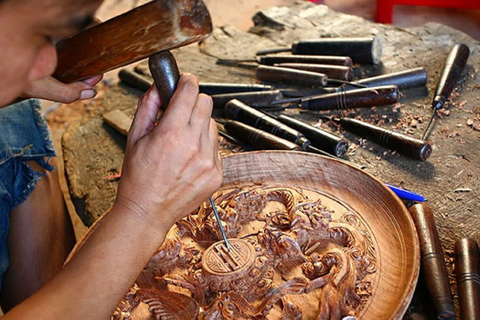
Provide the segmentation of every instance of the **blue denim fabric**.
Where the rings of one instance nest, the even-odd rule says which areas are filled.
[[[0,109],[0,288],[2,283],[3,276],[9,265],[9,258],[7,244],[7,238],[9,226],[9,214],[16,206],[22,203],[33,190],[37,181],[41,180],[41,173],[34,171],[28,166],[27,161],[35,160],[47,170],[52,171],[53,167],[48,164],[48,159],[56,155],[50,138],[48,128],[46,123],[40,114],[40,105],[38,100],[30,99]]]

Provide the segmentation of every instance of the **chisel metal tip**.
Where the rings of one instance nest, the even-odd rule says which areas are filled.
[[[213,211],[221,232],[226,246],[228,251],[232,250],[231,249],[230,245],[227,239],[227,237],[224,230],[218,213],[216,209],[216,207],[212,197],[209,197],[209,200],[211,204],[212,208]]]

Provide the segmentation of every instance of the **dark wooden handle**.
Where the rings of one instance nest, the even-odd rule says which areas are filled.
[[[436,308],[437,314],[439,319],[446,319],[455,318],[455,313],[450,288],[448,276],[444,259],[442,246],[438,234],[435,223],[434,217],[429,206],[424,203],[413,205],[409,210],[415,224],[419,238],[421,251],[421,265],[423,269],[429,291]]]
[[[358,38],[326,38],[311,40],[300,41],[293,44],[291,50],[293,54],[300,54],[307,55],[311,54],[316,55],[324,55],[347,56],[351,57],[354,63],[365,64],[377,64],[381,62],[382,48],[381,38],[377,37],[360,37]]]
[[[162,105],[162,108],[166,108],[173,94],[176,89],[178,81],[180,77],[180,73],[174,57],[169,51],[163,51],[152,55],[149,59],[149,68],[159,93]]]
[[[454,89],[455,85],[464,69],[466,65],[470,52],[469,47],[464,44],[459,43],[452,47],[447,58],[438,83],[436,89],[434,97],[432,104],[434,108],[438,109],[442,107]]]
[[[345,109],[343,110],[358,108],[369,108],[375,106],[384,106],[393,104],[397,102],[399,98],[398,87],[389,85],[387,86],[383,86],[345,91],[306,98],[301,100],[301,108],[313,110],[332,110]]]
[[[372,140],[372,141],[410,157],[423,161],[430,157],[432,151],[432,147],[428,142],[389,130],[352,118],[343,118],[338,120],[342,127],[346,130],[356,134],[363,138]]]
[[[286,140],[264,131],[250,126],[240,122],[231,120],[225,122],[224,126],[228,133],[232,134],[235,137],[248,143],[257,150],[295,150],[299,151],[302,150],[300,146],[290,141]]]
[[[280,82],[298,85],[315,86],[323,87],[327,85],[328,77],[324,74],[315,72],[278,67],[263,65],[258,65],[256,72],[256,76],[259,80],[268,82],[272,82],[276,83]]]
[[[465,238],[458,240],[455,244],[455,267],[457,282],[461,319],[467,320],[480,319],[480,253],[477,243],[472,238]]]
[[[308,63],[277,63],[273,66],[309,71],[325,74],[329,79],[336,79],[346,81],[351,81],[353,78],[353,70],[351,67],[320,64]]]
[[[304,151],[310,145],[310,141],[300,132],[287,126],[279,121],[252,107],[236,99],[232,99],[225,106],[225,113],[228,118],[239,121],[277,136],[295,143],[301,146]]]
[[[258,57],[258,63],[266,65],[272,65],[280,63],[292,63],[315,64],[320,64],[337,65],[351,67],[354,65],[350,57],[346,56],[332,56],[310,55],[270,55]]]

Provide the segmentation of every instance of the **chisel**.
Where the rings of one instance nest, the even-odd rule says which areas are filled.
[[[175,59],[169,51],[164,51],[153,55],[149,59],[149,68],[158,90],[161,98],[163,108],[165,109],[176,88],[180,75]],[[216,219],[226,246],[229,252],[231,247],[228,241],[212,197],[210,195],[209,199]]]
[[[432,103],[433,111],[431,118],[422,137],[422,140],[427,140],[431,132],[432,127],[437,114],[437,111],[442,108],[452,92],[456,83],[460,77],[464,69],[469,56],[470,50],[465,44],[457,43],[450,51],[445,62],[440,78],[437,84],[434,96]]]

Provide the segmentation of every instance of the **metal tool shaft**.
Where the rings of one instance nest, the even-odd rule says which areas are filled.
[[[209,200],[211,204],[215,217],[220,228],[221,233],[228,251],[232,250],[231,249],[231,248],[221,222],[221,220],[217,211],[216,208],[215,204],[212,197],[209,197]]]

